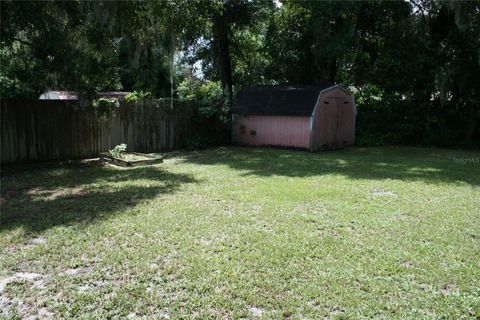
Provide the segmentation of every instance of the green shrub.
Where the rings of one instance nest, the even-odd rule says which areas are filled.
[[[479,146],[480,128],[472,129],[473,133],[469,132],[467,124],[469,116],[464,107],[460,106],[456,103],[449,103],[442,106],[439,100],[433,100],[426,102],[418,101],[411,97],[402,97],[397,95],[381,93],[364,92],[362,97],[356,97],[358,108],[356,135],[356,144],[373,146],[386,145],[424,145],[446,147],[459,146],[466,147]]]
[[[229,106],[224,100],[222,88],[220,82],[216,81],[204,81],[194,78],[188,78],[179,84],[178,91],[179,99],[183,101],[189,101],[198,107],[197,111],[193,116],[194,138],[190,139],[185,142],[185,147],[192,149],[219,145],[230,142],[230,123]]]
[[[204,107],[216,107],[222,104],[223,96],[222,98],[223,93],[220,81],[205,81],[194,78],[187,78],[178,85],[177,91],[179,99],[185,101],[192,101],[196,102],[199,106]]]
[[[130,102],[135,102],[151,97],[151,93],[149,92],[138,91],[134,91],[129,93],[125,96],[125,101]]]
[[[108,118],[112,116],[114,110],[118,108],[119,108],[120,105],[118,100],[114,98],[100,98],[94,102],[94,106],[96,109],[97,115],[100,117]]]
[[[115,146],[113,149],[109,150],[109,155],[112,157],[121,159],[123,158],[123,154],[127,149],[127,144],[122,144]]]

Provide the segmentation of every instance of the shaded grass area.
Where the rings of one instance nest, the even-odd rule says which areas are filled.
[[[37,168],[33,165],[22,167],[7,168],[2,181],[2,197],[5,202],[0,229],[22,226],[29,231],[38,231],[58,225],[74,222],[85,222],[110,216],[165,193],[172,193],[182,184],[196,181],[187,174],[173,174],[159,168],[140,167],[127,170],[122,170],[112,166],[106,167],[97,162],[88,164],[66,165],[62,167],[41,166]]]
[[[187,157],[190,161],[201,164],[216,164],[223,163],[234,169],[243,171],[243,175],[301,177],[305,177],[340,174],[353,179],[373,179],[377,180],[394,179],[414,181],[419,180],[432,183],[460,183],[464,182],[473,185],[480,185],[480,178],[473,173],[477,172],[480,163],[479,152],[457,151],[450,151],[438,149],[409,148],[411,149],[389,147],[391,148],[354,148],[317,154],[313,154],[306,151],[284,152],[273,149],[226,149],[218,152],[221,157],[198,157],[194,154]]]
[[[178,154],[159,165],[133,168],[102,167],[94,164],[15,167],[2,170],[2,190],[0,280],[18,272],[32,272],[41,275],[41,284],[23,280],[11,281],[0,295],[10,300],[9,317],[24,316],[45,310],[59,317],[104,318],[108,317],[205,318],[391,318],[480,318],[480,224],[480,152],[413,148],[357,148],[316,154],[304,152],[256,148],[222,148]],[[23,307],[16,305],[20,299],[25,303]]]

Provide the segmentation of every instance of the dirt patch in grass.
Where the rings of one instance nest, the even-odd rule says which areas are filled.
[[[10,284],[10,283],[26,281],[30,282],[34,282],[43,278],[43,275],[37,273],[23,272],[20,272],[16,273],[12,276],[1,279],[0,280],[0,292],[2,292],[5,290],[6,286]]]
[[[248,310],[254,318],[255,317],[261,317],[263,313],[263,309],[262,309],[254,306],[250,306],[248,309]]]
[[[37,238],[33,238],[28,241],[27,244],[32,246],[39,245],[43,245],[47,243],[47,240],[45,238],[41,237],[35,237]]]
[[[387,190],[381,189],[374,189],[370,191],[373,196],[386,196],[395,197],[398,195],[395,192]]]
[[[44,190],[37,188],[32,189],[27,191],[26,194],[32,197],[32,199],[37,200],[50,201],[55,200],[59,198],[70,197],[79,197],[86,194],[86,188],[83,186],[78,186],[73,188],[67,189],[60,189]]]
[[[73,269],[68,269],[64,271],[59,273],[59,275],[75,276],[84,274],[89,273],[92,271],[92,268],[71,268]]]

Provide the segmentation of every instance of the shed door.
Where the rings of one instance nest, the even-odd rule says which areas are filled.
[[[325,96],[321,98],[315,117],[313,137],[312,150],[324,150],[341,148],[353,144],[355,132],[355,114],[351,100],[349,97]]]
[[[336,143],[337,139],[336,136],[338,123],[337,114],[337,105],[336,98],[329,97],[325,97],[321,99],[320,104],[316,118],[317,120],[315,133],[316,139],[316,150],[332,149],[336,147]]]
[[[336,148],[344,147],[348,145],[353,145],[355,137],[355,112],[354,107],[350,98],[348,99],[343,97],[341,98],[336,98],[337,110],[337,119],[336,142]]]

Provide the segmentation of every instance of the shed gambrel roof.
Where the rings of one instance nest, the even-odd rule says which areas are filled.
[[[315,107],[319,95],[322,90],[335,86],[334,84],[327,84],[314,86],[298,85],[283,86],[275,85],[259,85],[240,90],[236,95],[235,100],[231,109],[231,113],[235,114],[278,115],[301,116],[311,116]]]

